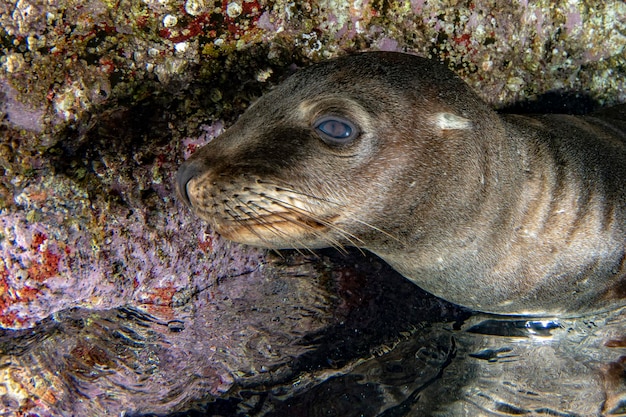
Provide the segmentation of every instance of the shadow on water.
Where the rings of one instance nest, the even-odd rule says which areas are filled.
[[[455,342],[449,331],[470,315],[467,311],[448,304],[424,292],[402,277],[373,255],[364,256],[356,250],[351,249],[347,256],[328,250],[318,251],[324,262],[332,266],[332,273],[342,275],[338,296],[350,311],[345,320],[319,334],[306,335],[305,343],[316,347],[292,361],[295,376],[284,385],[250,385],[234,391],[231,398],[219,399],[196,410],[171,416],[346,416],[377,415],[400,416],[419,398],[422,391],[439,378],[456,353]]]
[[[552,416],[569,417],[626,415],[626,315],[623,310],[574,319],[507,317],[470,313],[439,302],[432,296],[405,286],[406,281],[382,265],[376,280],[363,283],[378,291],[366,306],[355,309],[352,318],[316,337],[317,347],[296,361],[294,377],[287,384],[248,386],[232,391],[229,398],[222,398],[191,411],[174,414],[169,417],[229,416],[321,416],[385,416]],[[351,263],[351,259],[331,257],[334,263]]]

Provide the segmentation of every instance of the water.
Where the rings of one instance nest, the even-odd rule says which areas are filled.
[[[26,330],[3,332],[0,338],[0,415],[79,416],[83,415],[259,416],[626,416],[626,313],[621,310],[574,319],[506,317],[474,314],[429,296],[376,259],[356,252],[345,256],[323,251],[318,259],[307,259],[298,252],[275,260],[258,274],[226,278],[208,294],[198,294],[194,301],[167,312],[168,319],[135,306],[98,311],[78,308],[63,311]]]
[[[378,356],[359,361],[332,374],[320,372],[317,379],[329,378],[300,390],[287,390],[287,395],[272,391],[251,396],[247,404],[248,410],[237,409],[236,415],[297,416],[494,416],[626,416],[625,357],[624,328],[626,321],[622,310],[598,316],[573,320],[529,320],[477,315],[470,317],[457,329],[445,324],[433,325],[417,331]]]

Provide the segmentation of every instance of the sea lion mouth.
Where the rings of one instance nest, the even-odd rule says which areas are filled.
[[[245,218],[234,218],[228,219],[224,218],[220,221],[224,226],[231,227],[261,228],[270,227],[278,227],[289,226],[321,231],[329,228],[332,221],[336,216],[326,219],[321,219],[317,220],[290,212],[280,212],[276,213]]]
[[[218,220],[213,220],[216,230],[224,237],[241,243],[273,248],[294,247],[306,247],[317,246],[310,242],[323,240],[332,245],[334,243],[326,237],[333,228],[333,222],[338,216],[323,218],[313,218],[292,212],[280,212],[271,214],[238,219],[222,217]]]

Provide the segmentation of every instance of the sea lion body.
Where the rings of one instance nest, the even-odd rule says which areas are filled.
[[[373,52],[339,58],[301,70],[253,104],[227,132],[195,153],[179,170],[177,181],[180,196],[224,237],[238,242],[272,248],[312,248],[351,245],[369,249],[423,289],[452,302],[483,312],[528,315],[576,315],[624,304],[626,286],[626,105],[588,116],[546,115],[534,116],[500,115],[487,106],[461,79],[440,64],[408,54]]]

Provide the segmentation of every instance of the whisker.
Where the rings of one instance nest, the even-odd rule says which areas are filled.
[[[284,191],[304,196],[310,199],[318,200],[327,203],[336,205],[340,205],[341,203],[325,198],[315,195],[303,192],[303,191],[295,189],[289,186],[268,182],[262,181],[264,180],[257,179],[257,183],[265,185],[268,185],[276,187],[277,191]]]
[[[336,231],[342,235],[350,244],[352,246],[356,248],[365,256],[365,254],[361,247],[365,246],[365,242],[357,236],[345,230],[330,222],[325,220],[286,201],[275,198],[265,193],[260,193],[254,190],[250,189],[249,192],[263,198],[265,198],[275,203],[288,210],[292,210]],[[331,246],[343,253],[347,253],[343,244],[335,240],[316,233],[316,235],[325,239],[331,244]],[[308,196],[307,194],[293,190],[296,195]],[[297,199],[298,201],[309,202],[301,199]],[[293,195],[289,197],[296,199]],[[330,202],[337,205],[339,203]],[[316,232],[313,228],[312,231]]]
[[[400,239],[398,237],[394,236],[387,232],[383,230],[364,221],[357,218],[355,218],[351,219],[366,226],[381,233],[394,240],[403,245],[405,245],[405,242],[404,242]]]
[[[314,234],[319,237],[326,239],[330,244],[338,250],[343,253],[347,253],[344,247],[338,242],[334,240],[328,238],[318,233],[313,227],[309,225],[304,222],[300,222],[292,218],[279,213],[274,212],[264,207],[255,204],[256,207],[273,215],[275,215],[286,221],[303,226],[307,228]],[[304,247],[316,257],[319,257],[314,251],[304,245],[299,241],[300,245]],[[287,207],[281,206],[282,207],[287,209]]]
[[[313,255],[317,256],[312,249],[308,248],[301,240],[295,239],[286,233],[277,228],[270,222],[265,221],[260,214],[257,209],[261,209],[266,211],[271,214],[275,215],[287,221],[292,221],[292,220],[283,216],[279,213],[272,212],[256,204],[252,205],[238,198],[237,201],[246,207],[255,214],[255,217],[250,217],[250,219],[254,220],[257,224],[261,225],[272,232],[277,236],[281,238],[288,239],[292,239],[296,241],[302,247]],[[303,256],[307,256],[298,248],[294,248],[297,252]],[[243,212],[245,215],[249,217],[249,214],[244,211],[240,209],[239,211]]]
[[[232,207],[231,208],[225,200],[223,203],[228,210],[223,211],[230,216],[235,222],[243,226],[254,235],[256,236],[271,248],[273,246],[264,238],[255,230],[246,221],[241,219],[240,217],[233,214],[238,211]]]
[[[270,250],[276,254],[280,257],[284,259],[283,254],[266,239],[257,232],[254,228],[249,225],[247,221],[243,220],[238,216],[235,216],[233,213],[237,211],[235,208],[228,206],[226,202],[222,203],[230,210],[225,211],[233,220],[241,225],[247,229],[251,233],[256,236],[265,243],[269,250]],[[259,219],[254,219],[258,222]],[[268,225],[263,225],[266,227]]]
[[[359,245],[352,240],[355,239],[364,245],[364,242],[359,238],[332,223],[318,217],[292,204],[276,198],[268,196],[265,197],[282,207],[288,210],[292,210],[299,214],[303,215],[314,221],[330,228],[338,232],[355,247],[364,254]],[[343,244],[336,240],[319,234],[314,228],[304,223],[303,223],[313,231],[316,235],[321,237],[328,241],[334,247],[346,255],[347,252]]]
[[[308,217],[312,220],[320,223],[339,232],[354,246],[358,247],[359,245],[355,243],[352,239],[356,240],[358,242],[362,245],[365,245],[365,242],[354,234],[350,233],[334,224],[298,207],[291,203],[269,196],[265,195],[264,197],[269,199],[287,209],[291,209],[299,213]]]
[[[272,240],[292,242],[295,250],[304,257],[306,253],[318,256],[298,235],[290,236],[290,226],[283,228],[280,224],[296,226],[344,254],[348,253],[346,245],[355,246],[362,254],[366,253],[361,249],[367,246],[363,239],[334,223],[330,217],[323,217],[331,207],[335,212],[343,204],[332,199],[315,195],[294,188],[282,180],[270,181],[253,177],[250,184],[238,190],[232,189],[233,194],[222,201],[223,207],[222,213],[236,224],[243,227],[252,235],[257,237],[265,246],[283,257],[277,246],[271,243]],[[349,221],[354,221],[399,243],[405,245],[401,239],[365,221],[352,217]],[[226,187],[222,192],[227,193],[230,187]],[[321,227],[327,228],[324,232]]]
[[[276,248],[262,236],[252,227],[245,221],[232,215],[229,210],[228,214],[231,218],[238,223],[247,229],[251,233],[256,236],[262,241],[264,242],[267,248],[279,256],[284,259],[284,257],[277,248]]]
[[[284,208],[294,210],[300,214],[306,216],[312,220],[328,227],[338,232],[349,241],[351,245],[355,247],[364,254],[360,247],[366,244],[359,238],[336,225],[314,215],[286,201],[277,199],[265,193],[260,193],[249,187],[248,192],[255,194],[263,198],[266,198],[280,205]],[[302,196],[319,201],[335,205],[340,205],[341,203],[314,195],[306,193],[300,190],[295,189],[290,186],[286,186],[267,181],[257,178],[256,181],[259,184],[272,186],[276,188],[276,191],[285,191],[291,194]],[[292,195],[290,197],[298,201],[310,203],[312,202],[309,200],[298,199]],[[343,244],[339,246],[343,248]],[[360,245],[355,242],[356,240]]]

